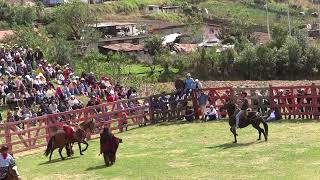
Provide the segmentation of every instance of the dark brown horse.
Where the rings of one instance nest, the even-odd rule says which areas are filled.
[[[239,123],[239,128],[244,128],[251,124],[254,128],[258,130],[259,136],[258,140],[261,140],[261,134],[263,134],[266,142],[268,139],[268,125],[263,118],[257,112],[251,111],[249,113],[248,111],[247,117],[241,117]],[[233,133],[234,137],[234,143],[237,143],[237,135],[238,137],[235,127],[234,129],[236,122],[236,115],[239,111],[237,107],[233,102],[234,101],[230,100],[226,102],[222,108],[222,109],[226,109],[228,114],[229,119],[230,131]],[[260,127],[261,122],[263,124],[264,128],[264,129]]]
[[[70,151],[72,151],[72,144],[76,142],[77,142],[79,147],[80,152],[80,156],[84,154],[82,152],[86,151],[88,147],[88,144],[85,139],[86,139],[87,132],[85,131],[91,130],[89,131],[94,132],[95,126],[95,122],[92,120],[88,121],[86,121],[80,124],[80,128],[79,128],[75,131],[72,139],[68,139],[66,136],[66,132],[62,129],[57,130],[57,131],[50,139],[48,143],[47,148],[44,154],[45,156],[49,156],[50,153],[49,161],[51,161],[52,154],[54,150],[58,148],[59,153],[62,160],[64,160],[64,158],[61,153],[64,147],[71,147]],[[86,145],[85,149],[81,150],[81,143],[85,144]]]

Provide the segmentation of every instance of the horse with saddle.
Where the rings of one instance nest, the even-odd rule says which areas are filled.
[[[223,109],[227,110],[227,112],[229,119],[230,130],[234,136],[234,143],[237,143],[237,136],[238,136],[237,132],[237,128],[244,128],[250,125],[251,125],[256,129],[257,129],[259,136],[258,140],[261,140],[261,134],[263,134],[266,142],[268,138],[268,125],[265,120],[258,112],[252,111],[248,111],[248,101],[246,98],[247,94],[243,92],[242,95],[240,108],[239,109],[236,103],[235,103],[233,99],[228,99],[221,109]],[[260,124],[263,124],[263,127],[260,127]]]

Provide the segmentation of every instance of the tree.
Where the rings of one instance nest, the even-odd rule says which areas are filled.
[[[159,36],[152,36],[152,37],[146,40],[145,43],[145,48],[151,56],[154,56],[160,54],[164,51],[164,49],[162,45],[163,39]]]
[[[65,35],[78,40],[82,38],[83,33],[85,29],[88,31],[87,28],[89,24],[94,24],[95,21],[98,14],[97,13],[95,9],[90,7],[88,4],[81,2],[78,0],[73,0],[72,2],[66,3],[58,8],[56,14],[56,22],[55,26],[59,27],[61,33]]]
[[[55,61],[56,62],[61,65],[70,64],[74,65],[75,62],[73,61],[74,53],[74,49],[73,45],[69,42],[62,38],[56,38],[58,39],[54,39],[52,45],[51,50],[50,52],[52,57]]]
[[[257,47],[256,52],[257,57],[258,61],[256,65],[255,72],[257,72],[256,77],[257,75],[257,79],[261,80],[268,79],[273,79],[276,77],[276,73],[274,70],[276,67],[276,50],[274,49],[269,48],[267,45],[261,45]]]
[[[255,64],[256,66],[257,62],[256,50],[254,47],[254,46],[248,44],[248,46],[242,51],[237,59],[236,65],[237,67],[237,73],[238,73],[243,76],[244,79],[256,79]]]
[[[272,32],[272,36],[271,47],[281,48],[286,41],[288,35],[288,31],[280,26],[275,26],[274,28],[273,26]]]
[[[320,55],[320,49],[314,46],[312,46],[306,49],[306,57],[302,59],[303,68],[302,71],[304,76],[308,78],[312,78],[313,77],[319,73],[320,65],[319,59]]]

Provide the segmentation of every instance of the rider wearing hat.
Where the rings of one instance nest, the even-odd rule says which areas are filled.
[[[0,152],[0,180],[4,180],[7,179],[7,173],[8,175],[10,165],[15,165],[15,161],[11,154],[8,153],[9,149],[8,147],[4,145],[4,146],[1,147]]]
[[[241,99],[240,99],[242,103],[241,103],[240,107],[240,111],[239,112],[236,116],[236,123],[235,127],[236,129],[239,128],[239,121],[241,116],[245,113],[248,108],[248,101],[246,97],[247,97],[247,93],[246,92],[242,92],[241,95]]]

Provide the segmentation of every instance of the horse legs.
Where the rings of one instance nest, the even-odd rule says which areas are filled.
[[[81,142],[87,146],[85,148],[82,152],[86,151],[89,145],[88,144],[86,141]]]
[[[233,143],[237,143],[237,139],[236,135],[237,137],[236,129],[234,128],[230,128],[230,130],[233,134],[234,135],[234,139],[235,139]]]
[[[52,156],[54,149],[51,149],[49,159],[49,163],[51,161],[52,157]]]
[[[264,129],[263,129],[258,125],[253,125],[254,128],[258,130],[259,136],[258,140],[257,138],[258,141],[261,140],[261,132],[264,136],[266,140],[266,135]]]
[[[78,142],[79,152],[80,150],[80,155],[83,155],[81,148],[81,144],[82,143]]]
[[[63,146],[59,148],[59,153],[62,160],[66,159],[62,156],[62,151],[64,147],[65,146]]]

